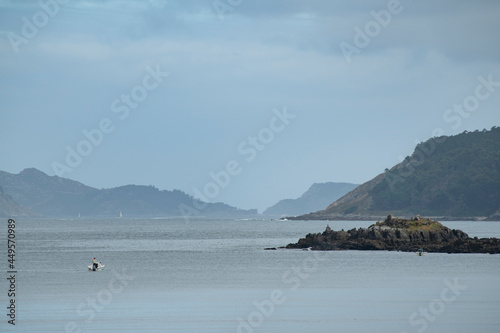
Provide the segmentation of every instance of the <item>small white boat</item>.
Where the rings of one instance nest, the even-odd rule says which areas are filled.
[[[95,263],[97,264],[95,268],[93,262],[92,264],[88,266],[88,270],[91,271],[102,271],[104,269],[105,265],[100,262]]]

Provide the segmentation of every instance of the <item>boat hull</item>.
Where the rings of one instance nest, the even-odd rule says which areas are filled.
[[[88,268],[89,271],[102,271],[104,269],[105,265],[99,262],[98,261],[98,265],[96,269],[93,268],[93,264],[89,265]]]

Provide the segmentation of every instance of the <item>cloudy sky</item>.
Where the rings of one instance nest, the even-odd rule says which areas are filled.
[[[451,135],[500,125],[500,2],[495,0],[465,1],[454,0],[348,1],[322,0],[239,0],[61,1],[51,0],[34,1],[0,0],[0,170],[15,173],[32,166],[52,175],[57,174],[101,189],[128,184],[154,185],[161,189],[178,189],[243,208],[264,209],[281,199],[299,197],[312,183],[329,181],[363,183],[412,153],[415,144],[439,134]]]

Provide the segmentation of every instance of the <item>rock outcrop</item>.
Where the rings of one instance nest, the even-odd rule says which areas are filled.
[[[328,225],[324,233],[309,234],[294,244],[290,244],[285,248],[310,248],[314,250],[382,250],[414,252],[421,248],[427,252],[462,253],[500,253],[500,239],[494,238],[470,238],[464,231],[447,228],[437,221],[416,216],[410,220],[389,216],[385,219],[378,222],[367,228],[352,229],[347,231],[333,231]]]

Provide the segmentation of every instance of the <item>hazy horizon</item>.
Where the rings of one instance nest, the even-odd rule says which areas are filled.
[[[246,209],[257,208],[260,212],[283,199],[300,197],[313,183],[340,182],[363,184],[412,153],[416,144],[437,135],[451,135],[500,125],[500,46],[498,42],[500,1],[365,1],[361,3],[321,0],[228,1],[222,0],[160,1],[66,1],[60,0],[26,1],[0,0],[0,100],[0,169],[14,174],[32,166],[50,175],[56,174],[100,189],[130,184],[152,185],[162,190],[178,189],[195,196]]]

